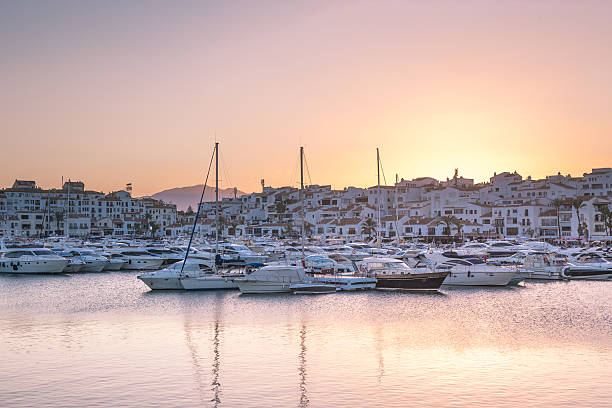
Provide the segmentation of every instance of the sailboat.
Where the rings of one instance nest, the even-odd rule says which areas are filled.
[[[200,201],[192,229],[184,260],[174,264],[163,270],[146,273],[137,277],[153,290],[165,289],[186,290],[238,289],[238,285],[228,278],[233,277],[244,276],[239,274],[224,274],[218,273],[216,264],[210,265],[210,263],[198,258],[189,258],[189,254],[193,240],[195,230],[200,213],[212,162],[212,156],[208,172],[203,188]],[[219,218],[218,210],[219,206],[218,193],[218,155],[219,143],[216,141],[213,153],[215,160],[215,175],[216,179],[215,188],[216,205],[215,210],[217,222]],[[218,241],[218,221],[216,225],[217,243]],[[218,244],[215,254],[218,259]]]
[[[374,277],[377,279],[376,286],[377,289],[388,289],[395,290],[399,289],[410,290],[435,290],[439,289],[449,272],[417,272],[401,261],[393,258],[373,256],[373,257],[365,258],[361,264],[360,269],[365,276]],[[378,179],[377,186],[378,190],[377,215],[377,226],[376,230],[377,238],[377,242],[379,245],[381,240],[380,233],[380,213],[381,209],[380,178],[380,157],[379,150],[377,147],[377,169]]]

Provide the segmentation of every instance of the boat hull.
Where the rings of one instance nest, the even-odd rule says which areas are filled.
[[[69,260],[65,259],[59,260],[53,259],[55,260],[35,261],[0,260],[0,273],[23,274],[59,274],[64,273],[65,268],[69,265]]]
[[[152,277],[138,276],[138,280],[139,279],[148,286],[151,290],[182,290],[183,288],[180,281],[177,277]]]
[[[319,282],[330,284],[334,285],[338,290],[343,291],[349,291],[368,290],[376,288],[376,278],[346,276],[330,275],[328,276],[316,276],[314,279]]]
[[[238,287],[241,292],[247,294],[253,294],[276,293],[291,293],[291,283],[283,283],[275,281],[257,281],[239,280],[235,280]]]
[[[319,283],[314,282],[312,283],[300,283],[291,285],[291,289],[294,294],[325,294],[334,293],[338,290],[335,286],[331,284]]]
[[[446,278],[443,283],[444,285],[457,286],[507,286],[515,276],[515,272],[451,272]]]
[[[108,262],[104,260],[96,260],[94,261],[85,261],[85,263],[84,268],[80,271],[83,272],[98,273],[103,271],[105,267]]]
[[[575,267],[566,267],[562,272],[562,277],[567,279],[574,280],[612,280],[612,270],[594,267],[573,266]]]
[[[117,271],[121,270],[124,264],[124,262],[110,262],[110,261],[106,263],[103,270],[106,271]]]
[[[128,270],[155,270],[160,269],[164,260],[160,258],[154,259],[143,259],[133,258],[124,263],[121,269]]]
[[[218,275],[211,275],[207,276],[193,278],[184,278],[180,279],[180,283],[183,289],[188,290],[233,290],[238,289],[238,285],[233,281],[225,277]]]
[[[431,274],[391,275],[382,276],[380,275],[376,276],[377,280],[376,285],[376,289],[389,290],[438,290],[441,286],[449,273],[433,273]]]

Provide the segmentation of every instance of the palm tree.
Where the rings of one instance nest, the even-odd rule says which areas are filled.
[[[608,236],[612,236],[612,212],[607,205],[602,205],[600,211],[602,215],[602,220],[605,224],[606,232]]]
[[[558,239],[561,239],[561,235],[560,218],[560,214],[559,214],[562,203],[563,205],[563,200],[557,198],[553,200],[552,199],[551,206],[553,206],[556,210],[557,217],[558,235]]]
[[[583,228],[580,218],[580,208],[584,207],[585,205],[584,203],[587,199],[584,197],[576,197],[572,199],[571,203],[573,208],[575,209],[577,216],[578,228],[578,232],[580,238],[581,236],[582,238]]]
[[[440,217],[440,221],[446,225],[445,230],[445,231],[449,238],[451,237],[452,229],[452,227],[455,223],[456,218],[453,216],[447,215],[449,216],[444,216]]]
[[[56,233],[60,230],[59,224],[63,221],[64,217],[64,213],[60,211],[58,211],[54,213],[55,217],[56,229]]]
[[[463,242],[463,240],[462,229],[465,224],[464,221],[455,217],[451,217],[454,218],[453,223],[453,224],[457,229],[457,234],[461,240],[462,244]]]
[[[275,210],[277,214],[278,221],[279,223],[282,222],[282,215],[286,212],[287,206],[285,202],[281,200],[280,200],[275,203]]]
[[[364,225],[362,228],[362,233],[368,235],[368,237],[372,237],[373,233],[374,231],[375,233],[375,222],[369,217],[364,221]]]

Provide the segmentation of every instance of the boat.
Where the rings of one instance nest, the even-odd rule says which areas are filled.
[[[327,284],[333,285],[340,291],[347,291],[368,290],[376,288],[376,278],[372,277],[357,276],[350,274],[336,274],[330,275],[317,275],[312,278],[316,281]]]
[[[569,262],[567,266],[561,270],[561,275],[563,278],[575,280],[612,280],[612,263],[597,252],[593,252],[580,255],[570,262]]]
[[[450,273],[446,271],[432,272],[428,270],[420,271],[415,271],[403,262],[397,259],[389,257],[368,257],[361,263],[360,268],[364,276],[377,278],[376,289],[407,290],[438,290],[441,286],[446,278]]]
[[[449,273],[443,283],[444,285],[459,286],[507,286],[515,278],[516,270],[501,266],[491,265],[478,258],[465,258],[461,259],[451,259],[441,264],[435,266],[435,271],[446,271]]]
[[[567,267],[565,260],[555,260],[554,256],[555,255],[541,252],[531,252],[525,254],[525,258],[522,265],[518,267],[518,275],[524,279],[533,280],[563,280],[564,278],[561,273],[563,269]]]
[[[164,261],[164,258],[152,255],[146,251],[138,248],[124,248],[112,251],[111,252],[114,258],[120,258],[125,261],[121,268],[125,270],[156,270],[160,269]]]
[[[85,267],[85,262],[75,258],[68,258],[69,262],[68,267],[67,265],[64,269],[63,273],[77,273],[83,271]]]
[[[326,283],[322,282],[313,281],[309,282],[297,283],[290,285],[291,291],[295,294],[325,294],[334,293],[339,289],[333,284]]]
[[[302,268],[297,266],[281,265],[268,265],[254,271],[246,276],[234,279],[241,292],[246,294],[265,293],[287,293],[291,292],[291,285],[308,281],[307,276]]]
[[[118,256],[118,257],[113,254],[107,253],[100,253],[100,255],[106,257],[108,261],[103,270],[104,271],[118,271],[122,269],[127,260],[120,256]]]
[[[0,273],[25,274],[62,274],[69,263],[69,260],[56,254],[49,249],[43,248],[17,248],[9,249],[3,248],[0,252]]]
[[[155,271],[147,272],[136,277],[153,290],[177,290],[186,289],[182,283],[181,278],[185,279],[202,277],[205,273],[212,271],[208,264],[200,262],[200,260],[189,258],[183,268],[184,261],[172,264],[164,269]]]
[[[518,283],[521,279],[516,279],[517,271],[513,268],[491,264],[477,257],[467,255],[462,256],[453,251],[440,253],[422,254],[417,257],[418,260],[428,265],[432,270],[439,271],[447,271],[448,275],[443,283],[444,285],[457,286],[505,286],[511,283]]]
[[[95,254],[92,250],[80,248],[68,248],[59,254],[62,256],[68,258],[73,258],[82,261],[85,265],[79,272],[93,272],[95,273],[102,272],[108,263],[108,261],[105,257]]]

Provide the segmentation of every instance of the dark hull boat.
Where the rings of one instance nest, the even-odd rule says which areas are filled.
[[[437,290],[440,288],[449,272],[443,272],[441,273],[407,274],[403,275],[380,275],[374,276],[377,278],[376,289],[397,290]]]

